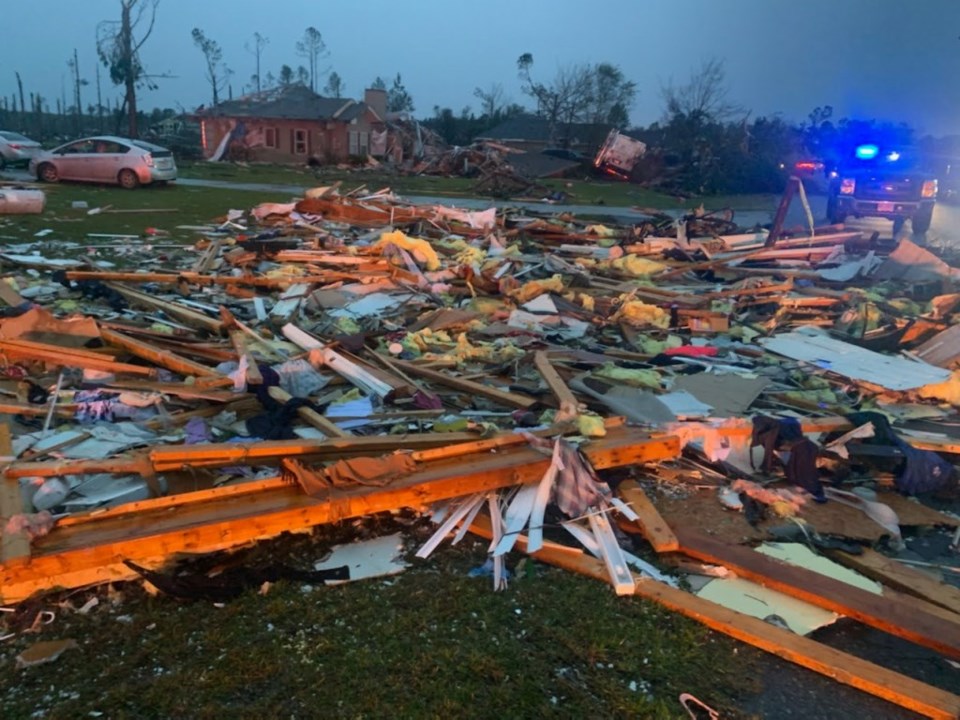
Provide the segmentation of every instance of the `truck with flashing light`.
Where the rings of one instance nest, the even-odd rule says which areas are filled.
[[[922,235],[929,229],[938,190],[938,180],[925,169],[913,150],[906,148],[885,148],[875,144],[863,144],[856,147],[852,157],[841,163],[831,175],[827,206],[827,220],[833,224],[843,223],[848,217],[878,217],[890,219],[894,224],[894,234],[898,234],[906,220],[910,220],[914,234]]]

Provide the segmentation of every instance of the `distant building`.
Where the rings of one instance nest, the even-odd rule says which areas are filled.
[[[236,159],[280,163],[332,163],[344,161],[353,156],[383,157],[387,151],[386,110],[386,92],[378,89],[366,89],[364,100],[322,97],[304,86],[298,84],[252,94],[208,108],[199,108],[193,115],[200,123],[203,156],[208,159]]]
[[[603,143],[613,126],[609,124],[595,123],[558,123],[553,129],[547,119],[531,115],[520,115],[506,120],[477,137],[476,141],[491,141],[530,152],[539,152],[548,148],[564,148],[586,156],[591,157]]]

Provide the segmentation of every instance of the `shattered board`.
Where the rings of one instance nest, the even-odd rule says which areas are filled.
[[[781,627],[785,624],[791,631],[800,635],[807,635],[815,630],[834,623],[841,616],[746,580],[736,579],[715,579],[706,584],[696,595],[738,612],[761,619]]]

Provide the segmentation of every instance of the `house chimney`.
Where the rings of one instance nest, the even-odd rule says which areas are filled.
[[[381,119],[385,119],[387,108],[387,93],[385,89],[367,88],[364,93],[364,101]]]

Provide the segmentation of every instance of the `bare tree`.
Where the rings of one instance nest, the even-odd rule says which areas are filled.
[[[517,61],[523,92],[537,101],[537,114],[546,119],[549,125],[552,140],[557,141],[563,133],[561,126],[585,120],[594,98],[594,69],[587,65],[571,65],[560,69],[550,84],[534,80],[531,75],[533,64],[533,56],[529,53],[524,53]]]
[[[124,107],[128,115],[128,133],[130,137],[138,137],[136,89],[144,84],[150,88],[155,87],[146,73],[139,56],[139,51],[152,33],[159,0],[120,0],[122,18],[118,21],[101,21],[97,27],[97,52],[102,62],[110,71],[111,81],[124,87]],[[135,35],[142,22],[147,26],[138,40]]]
[[[204,56],[206,67],[206,77],[211,86],[213,107],[219,104],[219,93],[226,88],[229,78],[232,73],[222,60],[222,49],[216,41],[205,36],[204,32],[198,28],[194,28],[191,33],[194,43]]]
[[[333,71],[329,76],[323,92],[330,97],[341,98],[345,90],[345,86],[341,78],[337,72]]]
[[[256,70],[254,75],[256,92],[260,93],[262,88],[261,81],[261,58],[263,50],[268,43],[269,45],[269,39],[258,32],[255,32],[251,40],[245,44],[247,51],[254,55],[256,64]]]
[[[27,112],[24,100],[24,93],[22,80],[19,71],[15,71],[19,94],[20,102],[20,126],[21,130],[25,130],[26,126],[26,114]]]
[[[475,88],[473,94],[481,103],[481,116],[492,118],[500,114],[506,102],[502,84],[498,83],[492,83],[487,90],[478,87]]]
[[[744,113],[743,108],[728,101],[729,88],[727,84],[724,61],[716,57],[702,61],[700,69],[694,72],[685,84],[675,85],[672,80],[661,88],[661,94],[664,101],[667,118],[679,116],[702,123],[717,122],[726,122]]]
[[[90,84],[87,80],[80,77],[79,63],[77,50],[74,49],[73,57],[69,59],[67,64],[71,71],[73,78],[72,78],[74,101],[74,126],[75,134],[79,135],[81,132],[81,125],[83,109],[81,94],[81,87]]]
[[[304,31],[303,38],[296,43],[296,51],[298,55],[308,60],[309,74],[309,88],[316,92],[320,76],[319,65],[319,59],[329,56],[321,34],[315,27],[311,26]]]

